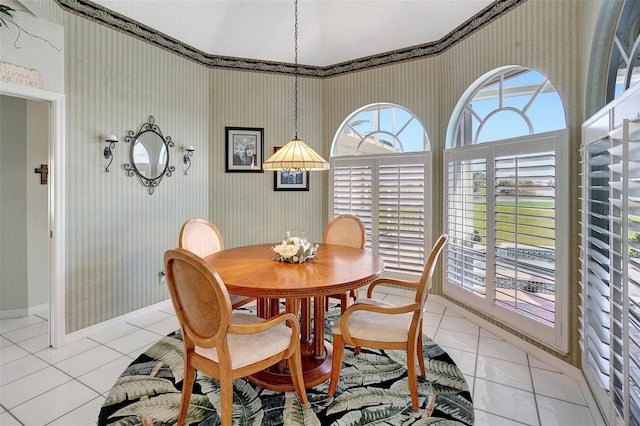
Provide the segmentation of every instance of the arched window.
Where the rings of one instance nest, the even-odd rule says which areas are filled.
[[[467,100],[459,105],[456,120],[452,120],[455,137],[448,139],[449,147],[458,147],[563,129],[567,127],[562,101],[556,89],[545,76],[534,70],[518,66],[508,66],[491,72],[479,79],[462,97]]]
[[[431,174],[431,159],[428,136],[419,119],[404,107],[388,103],[378,103],[363,107],[348,116],[337,131],[332,144],[331,155],[330,215],[351,214],[358,216],[365,226],[367,248],[381,255],[385,262],[385,270],[394,272],[399,276],[408,273],[418,273],[422,271],[425,259],[425,248],[431,244],[430,222],[425,219],[431,217],[431,188],[425,178]]]
[[[334,140],[332,151],[332,156],[356,155],[369,155],[425,151],[429,151],[429,142],[427,134],[422,124],[411,112],[400,106],[387,103],[379,103],[364,107],[350,115],[343,123]]]
[[[559,94],[547,78],[535,70],[518,66],[508,66],[494,70],[478,79],[465,93],[456,106],[448,128],[444,160],[445,200],[445,230],[449,235],[446,275],[444,291],[555,349],[566,353],[568,349],[567,329],[568,295],[565,287],[568,281],[567,223],[568,217],[568,133],[564,109]]]
[[[608,76],[607,83],[607,103],[618,97],[625,91],[640,81],[640,2],[636,1],[627,1],[624,5],[617,24],[614,39],[611,50]]]

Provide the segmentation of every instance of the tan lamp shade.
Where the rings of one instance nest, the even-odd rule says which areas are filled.
[[[329,170],[329,163],[301,140],[294,138],[276,152],[263,163],[263,170],[299,171]]]

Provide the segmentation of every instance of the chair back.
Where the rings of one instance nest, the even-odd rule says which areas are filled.
[[[353,215],[345,215],[347,214],[337,216],[328,224],[325,230],[323,238],[323,243],[341,245],[362,249],[365,244],[365,232],[364,227],[360,219]]]
[[[184,223],[181,229],[179,239],[179,247],[187,250],[203,258],[209,255],[224,249],[224,245],[222,236],[217,227],[212,223],[204,219],[194,218]]]
[[[447,234],[442,234],[437,240],[434,245],[425,264],[425,266],[417,287],[416,294],[416,302],[420,302],[423,312],[426,308],[426,300],[428,296],[430,284],[438,259],[443,250],[443,249],[449,238]]]
[[[216,271],[198,256],[191,252],[181,248],[165,251],[164,259],[167,282],[172,302],[186,342],[187,338],[196,345],[205,348],[211,348],[217,345],[225,336],[232,318],[232,309],[230,299],[222,280]]]

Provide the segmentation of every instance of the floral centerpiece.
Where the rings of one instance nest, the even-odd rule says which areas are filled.
[[[273,247],[272,248],[275,253],[273,260],[290,263],[302,263],[315,257],[317,253],[318,245],[308,242],[306,238],[292,237],[287,236],[281,243]]]

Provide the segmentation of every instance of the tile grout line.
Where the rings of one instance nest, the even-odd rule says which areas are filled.
[[[536,414],[538,419],[538,424],[540,425],[542,424],[540,415],[540,411],[537,398],[537,395],[535,383],[533,378],[533,374],[531,369],[530,354],[526,353],[528,367],[533,391],[533,396],[536,410]]]
[[[472,399],[475,400],[475,389],[477,382],[477,370],[478,366],[479,350],[481,333],[481,329],[482,328],[478,327],[478,333],[475,354],[475,358],[473,376],[474,380],[473,387]],[[475,414],[474,416],[474,421],[475,419]],[[446,307],[445,310],[446,312]],[[474,406],[475,408],[475,403]]]

